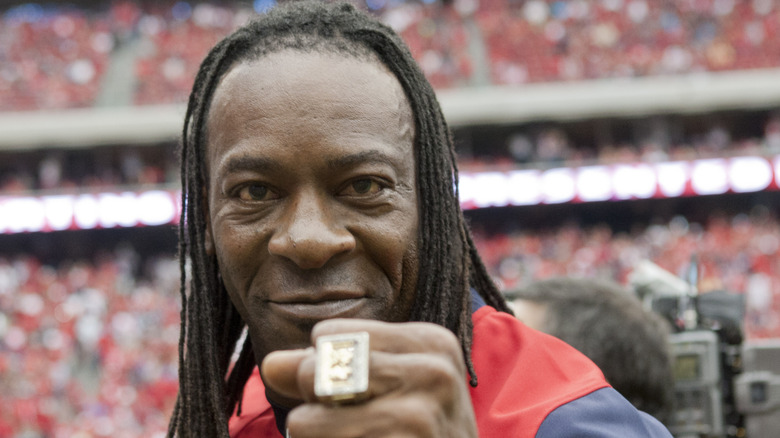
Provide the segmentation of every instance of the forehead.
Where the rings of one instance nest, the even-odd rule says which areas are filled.
[[[397,78],[371,52],[362,57],[326,52],[302,52],[291,48],[265,55],[255,60],[239,62],[228,71],[220,81],[212,99],[207,120],[208,142],[230,143],[229,136],[240,133],[246,126],[284,117],[288,121],[300,120],[301,126],[286,126],[286,129],[294,129],[296,135],[301,135],[312,128],[312,113],[324,116],[321,120],[350,120],[366,129],[387,129],[390,121],[399,132],[409,131],[413,135],[412,110]]]

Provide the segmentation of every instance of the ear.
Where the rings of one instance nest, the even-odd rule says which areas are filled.
[[[204,245],[207,255],[211,256],[215,256],[215,246],[214,242],[213,237],[212,225],[210,217],[210,212],[208,198],[208,192],[206,187],[203,187],[202,193],[201,200],[205,217],[204,218],[205,222],[204,239]]]

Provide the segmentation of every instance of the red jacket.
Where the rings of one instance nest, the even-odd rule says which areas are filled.
[[[609,386],[600,370],[586,357],[560,340],[529,328],[510,315],[484,306],[473,312],[473,361],[479,384],[470,390],[480,438],[533,437],[605,437],[648,436],[670,437],[667,431],[649,415],[640,412]],[[242,415],[232,417],[229,424],[231,437],[280,437],[273,411],[265,396],[259,373],[256,369],[245,388]]]

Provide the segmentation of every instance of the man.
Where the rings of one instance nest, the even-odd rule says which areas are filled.
[[[670,324],[661,316],[644,308],[639,300],[632,293],[614,282],[601,279],[562,277],[538,281],[507,294],[517,317],[527,325],[562,340],[579,350],[598,365],[611,385],[639,409],[652,415],[665,424],[671,424],[674,401],[674,380],[669,342]]]
[[[182,150],[183,207],[180,252],[182,268],[182,340],[180,344],[180,392],[169,429],[170,436],[290,436],[294,437],[421,436],[440,437],[573,436],[597,423],[607,436],[668,436],[659,424],[637,411],[609,387],[594,364],[562,342],[520,326],[490,280],[467,231],[458,202],[456,168],[452,143],[434,93],[399,37],[388,28],[345,4],[294,3],[275,9],[217,44],[202,64],[191,95],[184,128]],[[361,342],[341,357],[351,365],[335,367],[340,376],[321,379],[314,370],[323,364],[312,345],[335,333],[356,338],[358,333],[368,333],[367,370],[351,364]],[[369,387],[332,396],[315,391],[315,385],[366,375]],[[231,356],[245,326],[248,335],[231,369]],[[192,276],[188,281],[185,260],[190,259]]]

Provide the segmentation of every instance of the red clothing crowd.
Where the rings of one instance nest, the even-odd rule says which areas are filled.
[[[383,19],[403,36],[434,87],[445,88],[473,85],[515,85],[524,83],[693,73],[715,71],[780,67],[780,6],[768,0],[746,2],[726,1],[656,2],[647,0],[569,1],[537,0],[514,2],[503,0],[464,0],[451,3],[386,2],[377,9],[377,2],[357,3]],[[0,104],[0,111],[67,108],[93,106],[101,90],[101,81],[114,55],[131,45],[135,60],[132,104],[184,103],[200,61],[214,43],[256,13],[246,3],[170,2],[138,4],[132,1],[118,1],[103,9],[79,9],[29,4],[4,11],[0,33],[0,91],[5,97]]]
[[[95,263],[68,262],[56,267],[43,265],[33,257],[0,258],[0,432],[0,437],[34,436],[59,437],[118,437],[163,436],[177,392],[177,350],[179,330],[178,263],[169,257],[147,261],[149,280],[143,280],[132,272],[135,254],[126,251]]]

